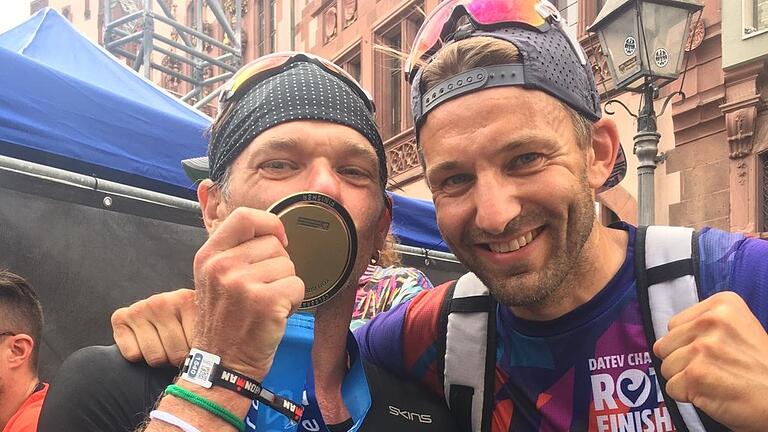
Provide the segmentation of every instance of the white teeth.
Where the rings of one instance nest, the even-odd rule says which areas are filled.
[[[489,248],[494,252],[499,253],[503,253],[512,252],[517,250],[523,247],[532,242],[534,238],[534,232],[530,231],[524,235],[519,238],[506,243],[499,243],[489,244]]]

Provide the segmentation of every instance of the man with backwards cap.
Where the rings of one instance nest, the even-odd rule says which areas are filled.
[[[710,229],[702,230],[692,248],[690,230],[660,226],[644,231],[623,222],[607,228],[595,220],[594,196],[622,179],[626,167],[614,121],[601,117],[599,97],[585,53],[564,32],[557,9],[544,0],[446,0],[424,20],[405,68],[411,83],[415,131],[441,232],[453,252],[472,272],[455,284],[422,292],[410,302],[376,318],[356,334],[365,358],[419,381],[447,400],[461,428],[476,431],[634,431],[709,430],[766,431],[768,424],[768,242]],[[645,331],[639,284],[651,285],[650,280],[660,280],[649,293],[658,299],[679,282],[698,285],[698,297],[657,328],[657,320],[697,290],[674,292],[665,304],[652,302],[655,343]],[[634,259],[648,261],[674,258],[640,281]],[[654,233],[688,234],[687,241],[665,241]],[[642,234],[646,243],[636,255],[634,246]],[[449,310],[446,341],[439,335],[447,330],[442,310]],[[478,353],[480,367],[475,368],[468,353]],[[482,354],[490,351],[487,369]]]
[[[412,105],[416,135],[442,234],[455,254],[472,272],[455,284],[428,291],[378,317],[356,334],[362,355],[374,363],[420,382],[448,402],[462,429],[477,431],[577,431],[768,430],[768,334],[768,243],[714,230],[701,230],[696,243],[686,240],[690,259],[669,262],[699,269],[692,275],[683,271],[678,278],[695,281],[694,302],[650,331],[641,297],[649,273],[639,282],[635,264],[658,256],[634,253],[637,238],[648,233],[623,222],[608,228],[596,222],[593,204],[596,193],[616,185],[625,174],[625,161],[613,120],[601,118],[599,98],[589,66],[580,47],[563,31],[556,8],[544,0],[445,0],[425,19],[405,68],[412,86]],[[490,317],[484,322],[468,318],[449,328],[455,312]],[[658,253],[673,256],[678,252],[668,244]],[[450,292],[460,288],[467,298],[451,299]],[[451,330],[465,337],[453,345]],[[650,313],[655,320],[665,310]]]
[[[372,101],[353,79],[327,60],[300,53],[277,53],[254,61],[241,69],[224,89],[220,114],[212,126],[207,161],[187,161],[187,172],[205,174],[197,190],[208,239],[194,258],[196,320],[178,342],[161,331],[157,341],[171,351],[174,343],[188,344],[202,354],[192,354],[183,376],[169,387],[178,369],[155,369],[125,362],[115,348],[93,347],[77,352],[61,368],[42,412],[40,431],[131,431],[147,419],[146,431],[216,431],[253,429],[263,415],[270,426],[277,415],[299,415],[298,403],[306,403],[304,415],[288,426],[297,430],[435,431],[452,430],[443,403],[422,390],[361,362],[354,339],[348,332],[359,277],[381,248],[390,225],[391,212],[384,188],[388,177],[383,146],[374,122]],[[352,272],[340,293],[316,309],[311,371],[306,381],[311,384],[304,397],[292,394],[293,400],[273,399],[271,394],[281,392],[280,382],[260,388],[270,369],[293,375],[307,373],[272,363],[284,334],[309,324],[293,315],[304,298],[304,285],[285,249],[289,241],[280,218],[265,209],[285,196],[305,191],[323,194],[347,208],[357,234],[357,251]],[[224,371],[220,376],[232,385],[206,377],[207,386],[194,381],[197,373],[207,367]],[[219,366],[204,365],[211,356],[219,356]],[[145,417],[164,388],[164,393],[149,417]],[[256,404],[250,392],[260,393]]]

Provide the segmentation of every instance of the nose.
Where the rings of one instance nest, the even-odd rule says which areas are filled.
[[[522,207],[517,188],[509,178],[505,179],[501,174],[491,174],[483,176],[479,176],[474,190],[473,197],[475,208],[475,224],[477,228],[489,234],[497,235],[503,233],[507,225],[514,219],[520,215]]]
[[[341,186],[338,174],[328,161],[318,160],[313,163],[309,171],[307,191],[319,192],[329,196],[339,201]]]

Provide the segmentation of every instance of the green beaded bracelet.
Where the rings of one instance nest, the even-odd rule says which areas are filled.
[[[243,420],[230,411],[211,401],[195,393],[174,384],[166,387],[164,394],[171,395],[184,400],[199,407],[224,420],[236,428],[240,432],[244,432],[245,428],[245,424]]]

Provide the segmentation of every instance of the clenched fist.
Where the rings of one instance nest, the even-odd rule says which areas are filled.
[[[671,397],[680,402],[690,402],[716,420],[734,431],[768,431],[768,345],[768,334],[741,297],[734,292],[720,292],[673,317],[668,323],[669,333],[655,343],[654,352],[662,360],[661,373],[667,380],[666,390]]]
[[[304,295],[304,283],[295,273],[294,265],[286,252],[287,240],[283,225],[276,215],[265,211],[248,208],[238,208],[227,216],[197,253],[194,262],[197,317],[190,342],[191,346],[220,356],[223,365],[259,380],[269,371],[278,345],[282,338],[288,317],[299,307]]]

